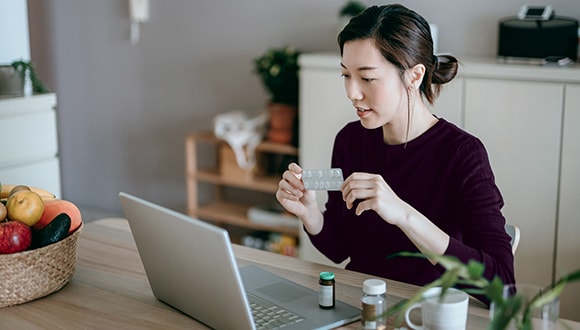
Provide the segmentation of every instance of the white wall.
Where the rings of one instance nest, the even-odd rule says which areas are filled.
[[[0,1],[0,65],[6,65],[11,63],[16,60],[23,60],[28,61],[30,58],[29,33],[27,11],[27,4],[26,0],[11,0],[9,1]]]
[[[184,137],[188,132],[211,129],[211,120],[216,114],[235,109],[259,111],[266,101],[266,94],[252,71],[252,59],[262,54],[267,48],[292,45],[307,51],[335,51],[339,7],[347,1],[325,0],[246,0],[242,2],[226,1],[150,0],[150,20],[142,27],[140,44],[131,45],[129,35],[128,1],[107,1],[33,0],[28,3],[30,12],[31,50],[39,75],[58,95],[59,132],[62,170],[63,196],[79,204],[110,210],[120,210],[117,194],[122,190],[132,192],[178,210],[185,210]],[[466,2],[462,0],[400,0],[439,26],[439,50],[459,55],[494,56],[496,49],[498,19],[515,14],[522,4],[552,4],[558,13],[580,18],[580,2],[576,0],[508,0],[504,1],[472,0]],[[1,10],[1,22],[7,15]]]

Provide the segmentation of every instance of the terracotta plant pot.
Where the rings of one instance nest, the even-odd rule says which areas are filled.
[[[293,137],[293,132],[295,121],[297,114],[297,109],[295,106],[278,103],[269,103],[268,106],[269,121],[268,128],[268,140],[274,142],[287,144],[291,142]]]

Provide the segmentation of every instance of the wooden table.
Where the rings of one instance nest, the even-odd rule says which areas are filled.
[[[70,283],[58,292],[43,298],[24,304],[0,309],[0,327],[8,329],[180,329],[186,328],[205,329],[199,322],[157,300],[153,295],[148,282],[127,222],[123,219],[104,219],[86,224],[80,237],[76,272]],[[359,306],[362,282],[371,276],[240,246],[234,244],[234,249],[239,266],[254,264],[286,277],[312,289],[318,290],[318,275],[320,271],[328,270],[336,272],[336,297],[354,306]],[[474,299],[470,304],[468,323],[468,329],[486,329],[488,310]],[[387,280],[388,298],[389,305],[413,294],[417,288],[413,285]],[[360,323],[354,322],[343,329],[360,329]],[[569,322],[569,326],[575,329],[580,329],[579,323]]]

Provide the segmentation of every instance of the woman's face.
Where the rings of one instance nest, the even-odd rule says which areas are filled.
[[[343,53],[341,61],[342,72],[347,96],[354,106],[363,126],[368,129],[378,128],[390,123],[395,123],[400,118],[406,122],[406,111],[407,96],[405,88],[401,80],[399,69],[385,59],[375,45],[373,39],[366,39],[346,42],[343,48]]]

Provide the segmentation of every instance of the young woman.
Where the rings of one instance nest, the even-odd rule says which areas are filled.
[[[504,230],[505,220],[501,212],[503,200],[494,178],[485,148],[480,140],[441,118],[434,116],[424,102],[433,103],[441,85],[453,79],[458,69],[457,59],[452,56],[437,56],[433,54],[433,44],[428,23],[420,15],[400,5],[372,6],[352,19],[338,37],[346,95],[351,101],[360,120],[346,125],[335,137],[331,166],[341,168],[346,179],[338,192],[329,192],[325,212],[320,211],[313,191],[305,190],[301,177],[302,169],[293,162],[284,173],[276,195],[283,207],[300,218],[314,246],[333,261],[339,263],[350,257],[347,269],[423,286],[438,278],[444,269],[428,259],[403,257],[387,258],[400,251],[428,251],[441,255],[454,255],[464,262],[474,259],[485,264],[485,277],[491,279],[497,275],[506,283],[515,283],[510,238]]]

